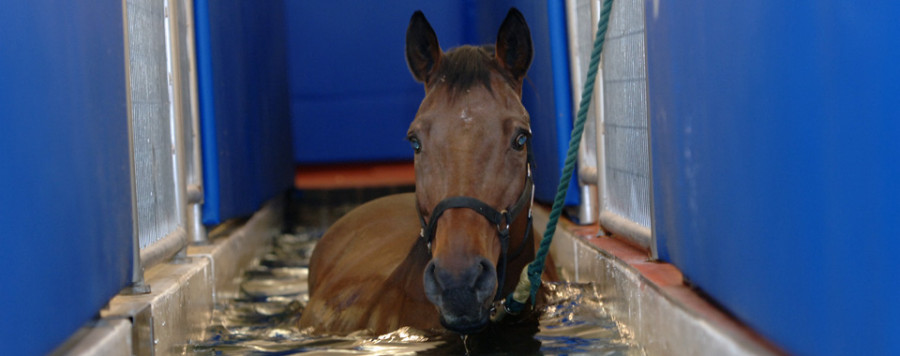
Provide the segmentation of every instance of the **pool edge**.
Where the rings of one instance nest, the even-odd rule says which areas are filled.
[[[681,273],[674,265],[651,261],[649,252],[618,238],[598,235],[599,229],[598,225],[580,226],[562,218],[550,250],[561,275],[572,281],[597,283],[611,315],[623,331],[630,334],[635,343],[642,345],[647,354],[736,355],[777,355],[786,353],[716,307],[685,284]],[[549,210],[541,205],[534,210],[536,232],[542,235],[548,219]]]

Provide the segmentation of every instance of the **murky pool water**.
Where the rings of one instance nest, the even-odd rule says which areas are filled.
[[[532,318],[507,325],[493,326],[481,336],[464,339],[454,335],[433,335],[406,327],[384,335],[355,334],[347,336],[331,336],[315,335],[298,328],[298,320],[308,299],[307,288],[308,258],[316,242],[323,232],[323,228],[299,228],[292,234],[284,234],[274,239],[271,249],[258,264],[248,269],[241,278],[239,291],[233,295],[220,295],[214,314],[209,339],[194,346],[193,351],[198,354],[217,355],[305,355],[376,354],[385,355],[408,354],[538,354],[553,355],[576,354],[601,355],[644,355],[643,350],[631,340],[627,332],[614,322],[604,309],[602,296],[593,284],[573,283],[553,283],[546,286],[547,300]],[[342,214],[347,207],[331,212],[336,215]]]

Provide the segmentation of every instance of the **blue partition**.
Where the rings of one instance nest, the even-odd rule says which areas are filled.
[[[900,284],[893,257],[900,247],[900,95],[900,47],[898,43],[900,2],[796,1],[707,1],[646,3],[655,226],[661,258],[677,265],[691,282],[740,319],[790,353],[817,355],[864,355],[896,353],[896,338],[900,333]]]
[[[0,145],[0,255],[3,267],[0,271],[0,346],[6,355],[32,355],[49,353],[98,313],[108,300],[130,282],[133,230],[127,118],[122,1],[63,2],[51,1],[5,1],[0,16]]]
[[[284,1],[220,0],[199,0],[195,2],[198,73],[204,170],[204,191],[203,220],[205,224],[216,224],[230,218],[247,216],[259,209],[262,203],[291,187],[293,175],[293,161],[291,155],[291,129],[288,84],[286,11]]]

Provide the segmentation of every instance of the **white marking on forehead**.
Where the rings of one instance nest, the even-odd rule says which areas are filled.
[[[471,121],[472,119],[471,115],[470,117],[467,111],[467,108],[463,108],[460,114],[460,119],[467,123]]]

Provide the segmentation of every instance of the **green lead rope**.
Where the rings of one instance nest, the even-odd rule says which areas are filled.
[[[549,250],[564,203],[569,183],[572,177],[588,111],[593,95],[594,87],[611,9],[612,0],[605,0],[602,6],[600,18],[591,56],[587,75],[571,137],[567,155],[548,223],[535,258],[523,271],[516,289],[504,301],[504,307],[497,310],[494,320],[499,321],[507,314],[519,314],[525,307],[529,298],[533,305],[541,282],[541,277]]]

